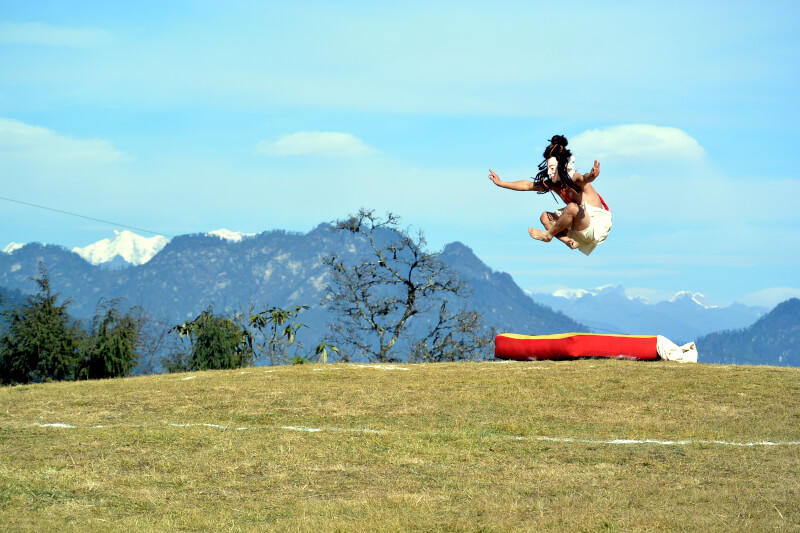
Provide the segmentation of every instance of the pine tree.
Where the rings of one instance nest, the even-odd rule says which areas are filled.
[[[5,311],[3,315],[6,323],[6,330],[0,338],[0,380],[4,383],[22,383],[65,380],[73,378],[79,349],[83,335],[79,328],[74,324],[67,311],[68,299],[58,305],[59,294],[52,292],[46,268],[40,262],[39,267],[39,278],[32,278],[39,287],[38,293],[27,298],[24,304]]]
[[[174,327],[171,331],[175,331],[183,338],[188,337],[191,346],[189,357],[179,354],[173,355],[175,364],[171,366],[167,360],[166,368],[178,371],[187,370],[229,369],[252,365],[253,361],[253,353],[249,348],[243,332],[230,318],[213,314],[213,309],[210,307],[192,321]]]
[[[85,379],[99,379],[128,376],[138,361],[137,347],[139,334],[139,324],[130,311],[123,315],[118,308],[119,300],[106,301],[102,300],[97,308],[93,322],[92,330],[79,364],[78,378]]]

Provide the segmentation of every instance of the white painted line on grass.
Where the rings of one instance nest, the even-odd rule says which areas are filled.
[[[745,447],[764,446],[795,446],[800,445],[800,441],[781,441],[775,442],[771,441],[737,442],[717,440],[696,440],[692,439],[682,440],[631,439],[622,439],[602,440],[584,439],[564,437],[541,437],[517,437],[518,440],[533,440],[550,442],[587,444],[598,445],[646,445],[650,444],[668,446],[697,445],[715,445]]]
[[[569,444],[610,445],[620,445],[624,446],[637,445],[677,446],[696,445],[708,445],[746,447],[800,446],[800,441],[770,441],[766,440],[742,442],[719,440],[686,439],[680,440],[636,439],[591,439],[567,437],[533,436],[488,435],[482,438],[490,438],[507,439],[519,441],[533,441]],[[243,426],[237,427],[208,423],[163,423],[169,426],[178,428],[199,427],[241,431],[246,430],[273,429],[311,433],[326,432],[339,432],[381,434],[391,434],[393,431],[364,428],[344,428],[332,427],[320,428],[301,426]],[[148,425],[109,425],[79,426],[61,423],[36,423],[32,424],[24,424],[20,427],[28,427],[32,426],[44,428],[79,429],[100,429],[118,427],[144,427]],[[457,435],[454,433],[409,431],[409,433],[422,436],[435,434],[440,435]],[[0,429],[12,429],[19,426],[0,426]]]

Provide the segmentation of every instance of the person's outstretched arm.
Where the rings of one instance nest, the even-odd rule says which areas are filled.
[[[543,190],[532,181],[528,180],[523,180],[511,182],[505,182],[500,180],[499,176],[490,169],[489,179],[497,186],[508,189],[518,191],[534,191]]]
[[[600,171],[600,163],[595,159],[594,165],[589,173],[583,174],[577,173],[573,176],[573,180],[577,183],[586,184],[590,183],[596,179],[599,175]]]

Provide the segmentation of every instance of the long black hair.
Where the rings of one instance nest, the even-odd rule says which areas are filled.
[[[555,135],[549,140],[550,144],[545,149],[543,155],[544,161],[538,165],[539,171],[533,179],[535,185],[539,185],[542,190],[536,191],[540,194],[543,194],[554,189],[563,189],[567,186],[577,192],[581,191],[571,178],[567,169],[568,164],[572,156],[571,151],[566,148],[568,141],[563,135]],[[552,157],[555,157],[557,161],[557,170],[560,180],[555,184],[548,175],[547,168],[547,160]]]

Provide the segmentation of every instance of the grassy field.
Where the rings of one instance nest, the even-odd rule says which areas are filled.
[[[415,365],[311,365],[167,375],[100,381],[0,388],[0,528],[11,531],[800,531],[800,369],[587,360],[570,362],[503,363],[499,362]]]

